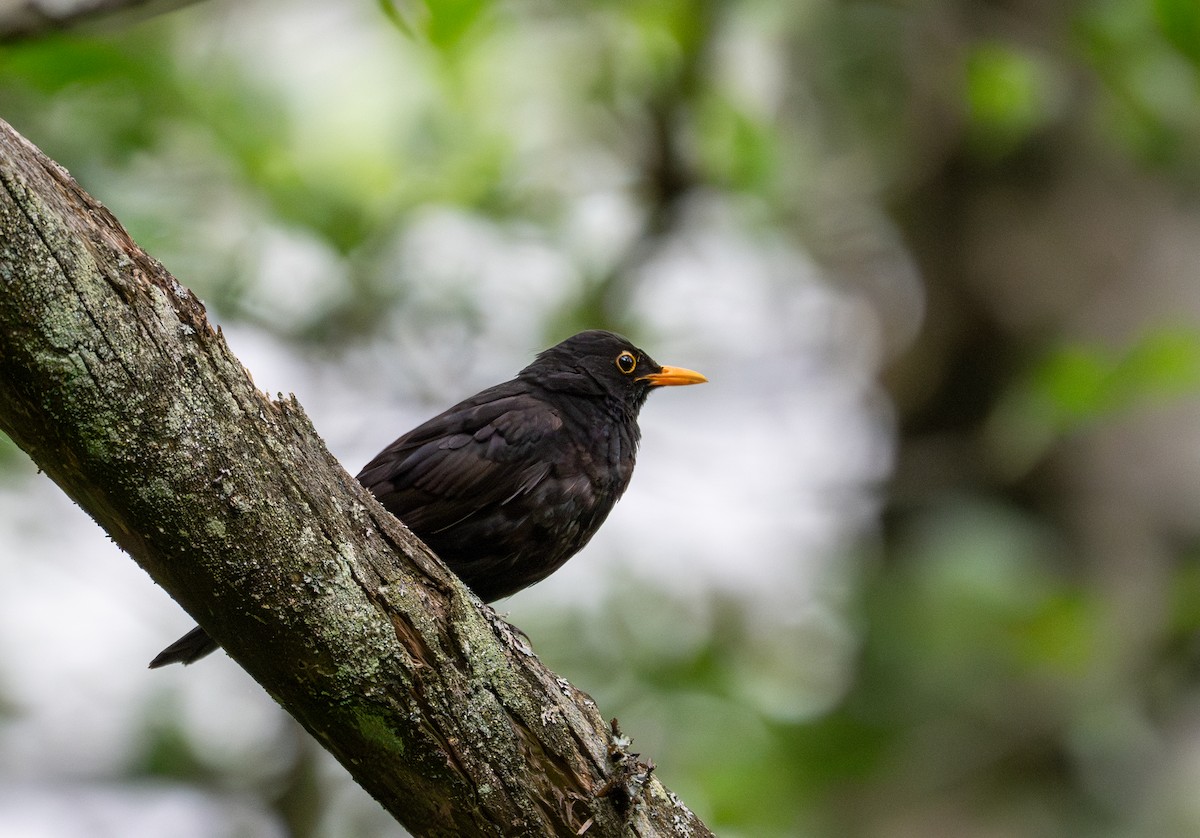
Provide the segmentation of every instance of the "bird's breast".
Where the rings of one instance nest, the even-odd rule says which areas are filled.
[[[565,442],[560,446],[554,473],[565,485],[583,493],[585,484],[589,491],[600,497],[612,496],[612,503],[624,490],[630,481],[635,461],[637,440],[636,430],[632,433],[619,422],[593,420],[584,424],[570,423],[564,428]]]

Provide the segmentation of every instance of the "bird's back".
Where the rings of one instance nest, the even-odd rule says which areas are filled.
[[[363,468],[357,479],[438,554],[485,602],[502,598],[543,579],[585,545],[604,520],[628,484],[632,471],[638,435],[635,418],[615,413],[593,399],[547,391],[519,378],[485,390],[436,416],[395,441]]]

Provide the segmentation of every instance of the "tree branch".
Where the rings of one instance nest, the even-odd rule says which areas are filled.
[[[122,14],[146,17],[177,9],[197,0],[68,0],[3,0],[0,4],[0,44],[43,36],[48,32],[65,30],[106,17]]]
[[[542,666],[518,634],[481,603],[332,459],[294,398],[274,401],[258,391],[194,296],[134,243],[112,215],[6,123],[0,124],[0,427],[77,502],[408,829],[417,835],[709,835],[706,828],[609,729],[588,697]]]

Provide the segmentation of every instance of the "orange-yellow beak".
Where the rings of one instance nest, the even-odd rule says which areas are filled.
[[[671,386],[697,384],[707,382],[707,377],[697,372],[679,367],[663,366],[659,372],[645,375],[638,378],[639,381],[647,381],[653,386]]]

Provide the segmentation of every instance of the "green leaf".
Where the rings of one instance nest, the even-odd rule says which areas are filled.
[[[1200,390],[1200,334],[1192,330],[1159,329],[1149,332],[1121,354],[1097,347],[1078,344],[1065,346],[1050,354],[1034,372],[1032,387],[1053,410],[1060,425],[1064,427],[1077,423],[1104,417],[1116,411],[1139,405],[1155,397],[1175,396]]]
[[[985,430],[997,469],[1013,478],[1026,472],[1066,435],[1152,401],[1200,393],[1200,333],[1193,329],[1163,328],[1149,331],[1130,347],[1120,352],[1093,345],[1076,343],[1060,346],[1049,353],[998,400]]]
[[[461,44],[469,33],[475,29],[490,7],[490,0],[378,0],[378,6],[388,21],[408,37],[413,38],[423,37],[442,52],[451,52]]]
[[[481,21],[490,7],[488,0],[437,0],[428,4],[430,15],[427,27],[427,34],[431,42],[443,51],[449,51],[459,46],[467,36]]]
[[[424,22],[428,17],[428,9],[424,3],[419,0],[377,0],[377,4],[387,20],[409,38],[416,38],[419,32],[424,29]]]
[[[1155,0],[1154,7],[1157,22],[1163,34],[1173,47],[1185,56],[1191,63],[1200,67],[1200,4],[1193,0]]]
[[[998,43],[985,43],[975,47],[968,57],[966,69],[966,97],[973,140],[978,148],[990,155],[1001,156],[1013,151],[1050,117],[1057,81],[1056,75],[1045,61]]]
[[[765,119],[756,118],[728,97],[712,96],[705,101],[700,109],[698,122],[700,152],[706,170],[716,179],[734,188],[751,192],[765,192],[778,183],[779,159],[776,145],[777,135]]]

